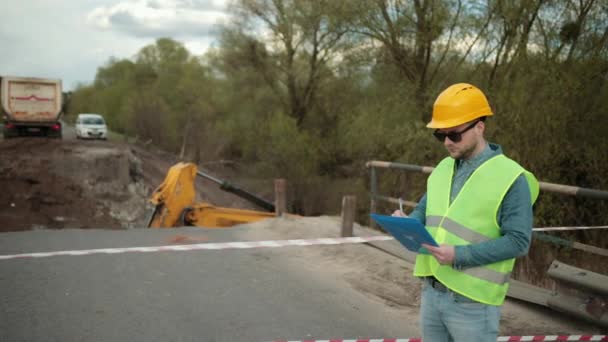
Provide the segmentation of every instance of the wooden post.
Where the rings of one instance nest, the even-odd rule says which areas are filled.
[[[370,213],[376,213],[377,207],[376,201],[377,191],[378,193],[377,185],[377,181],[376,168],[372,166],[370,172],[370,189],[371,193],[370,200]],[[374,228],[376,227],[376,223],[372,220],[370,215],[369,222],[369,227]]]
[[[341,237],[353,237],[353,226],[355,217],[356,205],[356,196],[351,195],[343,196],[342,203],[342,214]]]
[[[280,218],[286,211],[286,179],[275,179],[274,183],[275,193],[275,215]]]

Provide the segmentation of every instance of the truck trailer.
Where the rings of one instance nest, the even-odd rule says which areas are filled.
[[[58,79],[50,79],[6,76],[1,78],[1,86],[0,91],[4,123],[3,134],[5,139],[19,136],[34,135],[62,138],[62,127],[59,120],[62,108],[62,82]]]

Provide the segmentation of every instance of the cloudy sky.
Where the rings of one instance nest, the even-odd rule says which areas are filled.
[[[158,37],[170,37],[185,44],[191,53],[200,55],[215,41],[215,29],[217,24],[226,20],[226,0],[17,0],[0,0],[0,75],[59,78],[63,80],[64,90],[71,90],[79,83],[89,83],[94,79],[97,68],[107,62],[110,57],[131,58],[143,47],[153,43]]]

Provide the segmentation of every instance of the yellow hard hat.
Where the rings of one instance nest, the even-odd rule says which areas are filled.
[[[493,115],[492,111],[486,97],[481,90],[471,84],[463,83],[457,83],[444,90],[437,98],[433,106],[432,120],[427,125],[427,127],[437,129],[454,127],[481,117]]]

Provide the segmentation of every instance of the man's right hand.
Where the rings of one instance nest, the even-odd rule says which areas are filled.
[[[404,212],[398,209],[394,211],[391,216],[400,217],[408,217]]]

